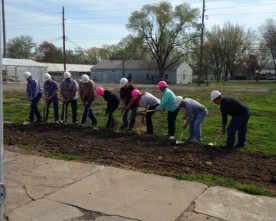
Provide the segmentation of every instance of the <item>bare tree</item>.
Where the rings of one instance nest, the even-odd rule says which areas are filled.
[[[265,44],[269,50],[272,57],[273,62],[274,66],[275,74],[276,72],[276,21],[272,19],[267,19],[265,23],[265,24],[260,27],[260,30],[262,34],[263,40]]]
[[[166,2],[159,2],[161,3],[150,5],[148,4],[143,6],[142,10],[133,12],[128,22],[127,28],[135,33],[137,37],[144,40],[145,46],[148,50],[151,56],[157,63],[159,71],[159,78],[163,80],[166,69],[177,62],[185,56],[185,52],[189,47],[189,34],[186,33],[186,30],[195,26],[200,11],[196,8],[191,8],[189,4],[185,3],[178,5],[173,9],[170,3]]]
[[[227,81],[229,77],[232,77],[236,71],[242,67],[243,65],[246,54],[245,52],[251,47],[254,37],[255,36],[253,31],[249,30],[246,32],[242,26],[237,25],[233,25],[229,22],[224,24],[223,29],[218,26],[214,26],[211,31],[207,35],[207,41],[210,45],[210,56],[212,59],[213,64],[211,65],[218,80],[222,70],[224,73],[224,80]]]

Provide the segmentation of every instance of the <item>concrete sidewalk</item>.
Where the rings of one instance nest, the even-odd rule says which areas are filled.
[[[249,195],[235,190],[219,187],[209,188],[205,185],[195,182],[181,181],[171,178],[98,165],[50,159],[4,151],[4,180],[7,190],[7,197],[4,207],[5,220],[14,221],[84,221],[88,220],[92,221],[201,221],[205,220],[212,221],[276,221],[276,198]]]

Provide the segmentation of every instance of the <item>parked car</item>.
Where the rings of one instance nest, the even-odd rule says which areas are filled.
[[[255,80],[267,80],[267,75],[265,74],[260,74],[259,76],[255,76],[254,79]]]
[[[275,74],[267,73],[266,75],[266,79],[269,80],[276,80],[276,75]]]

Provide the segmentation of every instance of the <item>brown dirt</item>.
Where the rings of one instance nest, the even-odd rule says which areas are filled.
[[[276,191],[276,156],[269,156],[259,153],[248,153],[240,151],[229,152],[219,150],[216,148],[204,145],[198,145],[193,143],[177,144],[173,141],[143,135],[139,135],[133,132],[114,132],[101,129],[97,130],[90,127],[78,127],[74,125],[38,124],[27,125],[9,124],[4,124],[4,143],[6,149],[38,153],[43,155],[49,153],[58,153],[75,155],[80,156],[85,160],[105,165],[109,165],[142,171],[151,172],[162,175],[169,175],[170,173],[189,174],[207,173],[216,175],[220,177],[227,178],[243,183],[252,184],[266,188],[274,192]],[[26,148],[16,148],[23,145]]]

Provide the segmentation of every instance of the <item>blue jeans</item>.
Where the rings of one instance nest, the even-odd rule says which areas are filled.
[[[97,120],[93,112],[91,107],[93,102],[94,102],[96,97],[95,96],[86,104],[88,105],[84,106],[82,117],[81,124],[85,124],[88,116],[91,119],[92,123],[92,125],[97,125]],[[84,97],[84,101],[86,101],[88,98],[89,97]]]
[[[235,135],[238,130],[238,146],[243,147],[245,143],[246,138],[247,128],[248,121],[250,117],[250,112],[247,113],[243,115],[233,116],[230,121],[227,128],[227,138],[226,145],[231,148],[234,146],[235,140]]]
[[[42,93],[38,93],[38,95],[32,99],[30,106],[31,105],[30,115],[29,118],[32,123],[34,120],[34,115],[36,115],[37,121],[41,121],[42,119],[41,120],[41,115],[38,109],[38,104],[42,96]]]
[[[136,118],[136,114],[137,106],[132,106],[131,108],[127,110],[125,109],[124,108],[123,117],[123,127],[125,127],[129,126],[130,130],[131,129],[134,127]],[[128,113],[130,109],[131,111],[131,115],[129,125],[128,124]]]
[[[53,103],[54,113],[55,122],[56,121],[60,120],[59,119],[58,104],[58,97],[56,96],[54,97],[50,100],[47,101],[46,106],[46,111],[44,108],[44,120],[47,121],[48,119],[49,112],[49,108],[51,104],[52,103]]]
[[[201,142],[201,124],[208,113],[207,109],[205,107],[204,110],[199,113],[198,115],[194,116],[193,117],[191,122],[190,123],[190,128],[189,132],[190,136],[189,139],[192,140],[194,139],[196,143],[197,142]]]

